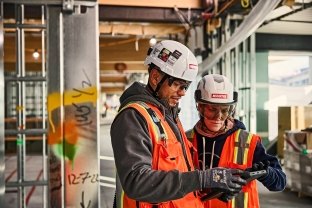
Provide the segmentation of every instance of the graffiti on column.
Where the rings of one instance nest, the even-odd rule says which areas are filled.
[[[83,69],[83,75],[82,80],[78,81],[82,77],[77,77],[77,87],[73,87],[62,94],[54,92],[48,95],[48,113],[49,127],[48,142],[50,149],[55,157],[55,161],[50,161],[50,175],[54,176],[50,180],[50,191],[54,191],[59,189],[61,181],[60,172],[61,174],[61,166],[59,161],[64,160],[64,181],[66,188],[66,205],[78,207],[94,207],[91,199],[97,197],[98,169],[96,137],[97,139],[97,130],[96,126],[97,122],[96,112],[97,96],[97,88],[91,82],[86,72]],[[62,107],[64,119],[56,119],[53,117]],[[88,198],[87,204],[81,200],[81,192],[84,199]],[[82,192],[87,189],[87,193]]]
[[[86,207],[84,200],[84,191],[82,191],[81,199],[80,206],[81,204],[81,208],[89,208],[91,204],[91,203],[90,199],[87,206]]]

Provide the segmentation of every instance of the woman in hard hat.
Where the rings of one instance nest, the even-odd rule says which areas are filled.
[[[196,104],[200,119],[196,124],[193,129],[187,132],[187,136],[197,150],[193,156],[194,166],[202,170],[205,170],[217,167],[236,168],[251,171],[260,171],[262,175],[258,179],[263,185],[271,191],[280,191],[284,190],[286,183],[286,177],[276,157],[267,154],[259,136],[248,132],[243,123],[238,120],[233,118],[237,101],[237,92],[234,92],[233,86],[227,77],[217,74],[211,74],[203,77],[200,81],[195,92],[195,96]],[[225,192],[217,198],[210,200],[204,202],[205,208],[216,207],[214,208],[231,207],[242,208],[259,207],[259,201],[256,181],[252,180],[239,192]]]

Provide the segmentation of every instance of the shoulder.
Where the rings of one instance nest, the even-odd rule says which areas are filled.
[[[127,124],[140,122],[142,124],[146,124],[146,120],[142,114],[143,113],[140,113],[138,109],[133,106],[129,106],[131,105],[127,106],[123,107],[125,108],[120,109],[118,113],[115,117],[112,123],[112,127],[115,126],[120,127],[121,125],[125,125]]]
[[[185,132],[187,138],[191,143],[193,140],[195,132],[193,128],[191,129],[190,129]]]

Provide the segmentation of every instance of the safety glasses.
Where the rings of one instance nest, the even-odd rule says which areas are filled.
[[[187,91],[187,90],[189,87],[191,83],[192,82],[190,82],[183,80],[172,77],[169,77],[168,80],[168,85],[172,88],[177,91],[178,90],[183,90]]]
[[[234,105],[220,104],[206,104],[200,103],[199,106],[202,116],[203,116],[208,119],[217,119],[221,118],[223,120],[227,118],[233,111],[234,109]]]

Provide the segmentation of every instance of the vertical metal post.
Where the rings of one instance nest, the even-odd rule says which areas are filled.
[[[99,44],[98,21],[98,5],[85,7],[75,7],[72,13],[64,12],[60,6],[48,6],[48,101],[48,111],[49,131],[48,135],[49,155],[49,207],[100,207],[99,198],[99,189],[98,178],[99,170],[98,149],[99,119],[97,111],[98,105],[99,79],[99,53],[98,48]]]
[[[212,53],[214,53],[217,47],[218,38],[217,37],[217,33],[215,29],[212,33],[212,48],[211,46],[212,50]],[[217,65],[218,64],[214,65],[210,71],[212,72],[210,73],[217,73]]]
[[[26,123],[25,110],[25,83],[18,80],[16,89],[17,99],[17,104],[16,108],[17,114],[17,126],[18,130],[24,130]],[[24,29],[19,27],[16,31],[17,39],[16,37],[17,45],[16,43],[17,49],[17,58],[16,73],[17,77],[25,77],[25,44]],[[17,171],[17,183],[23,183],[25,174],[25,145],[26,143],[24,134],[18,134],[17,137]],[[26,207],[25,198],[25,187],[19,185],[18,190],[18,207]],[[16,20],[18,24],[24,24],[24,5],[20,5],[16,5]]]
[[[256,99],[256,57],[256,48],[255,33],[253,33],[250,37],[250,81],[250,112],[251,110],[250,117],[250,131],[253,132],[257,132],[256,124],[257,120],[256,115],[257,108]]]
[[[48,178],[47,167],[47,145],[46,141],[47,139],[46,134],[42,134],[42,149],[43,179],[45,182]],[[42,95],[41,99],[42,107],[42,113],[41,111],[42,117],[42,129],[46,129],[46,109],[46,104],[45,104],[47,99],[46,86],[46,81],[42,81],[41,84]],[[42,70],[41,72],[42,77],[46,77],[46,61],[45,56],[46,52],[45,50],[46,30],[41,30],[41,42],[42,46],[41,55],[42,59],[41,66]],[[43,208],[46,208],[47,206],[48,191],[47,186],[43,186]],[[45,23],[46,8],[45,6],[41,6],[41,15],[42,13],[41,20],[41,24],[44,25]]]
[[[311,85],[312,85],[312,56],[309,56],[309,69],[310,67],[309,74],[309,80],[308,84]]]
[[[248,102],[249,102],[247,97],[248,93],[248,81],[246,71],[247,70],[246,63],[246,58],[247,60],[246,54],[247,56],[246,49],[246,41],[243,41],[240,45],[241,49],[240,54],[241,60],[240,65],[241,73],[240,71],[241,83],[241,92],[242,112],[244,112],[243,117],[244,115],[244,120],[243,120],[246,127],[246,129],[250,130],[249,129],[248,116],[249,115],[248,104]]]
[[[231,51],[227,51],[225,54],[225,68],[224,73],[229,79],[233,81],[233,77],[232,73],[234,69],[231,68]],[[229,40],[231,36],[230,31],[230,19],[229,15],[228,15],[225,20],[225,31],[224,29],[225,37],[225,42]]]
[[[3,17],[3,2],[1,2],[0,5],[0,57],[0,103],[2,103],[2,105],[0,105],[0,207],[5,207],[4,201],[5,187],[5,181],[4,177],[5,177],[4,173],[5,169],[5,163],[4,156],[5,158],[4,150],[5,152],[4,145],[5,141],[4,132],[4,104],[3,106],[4,100],[5,89],[4,82],[4,62],[3,58],[4,42],[4,38]]]

